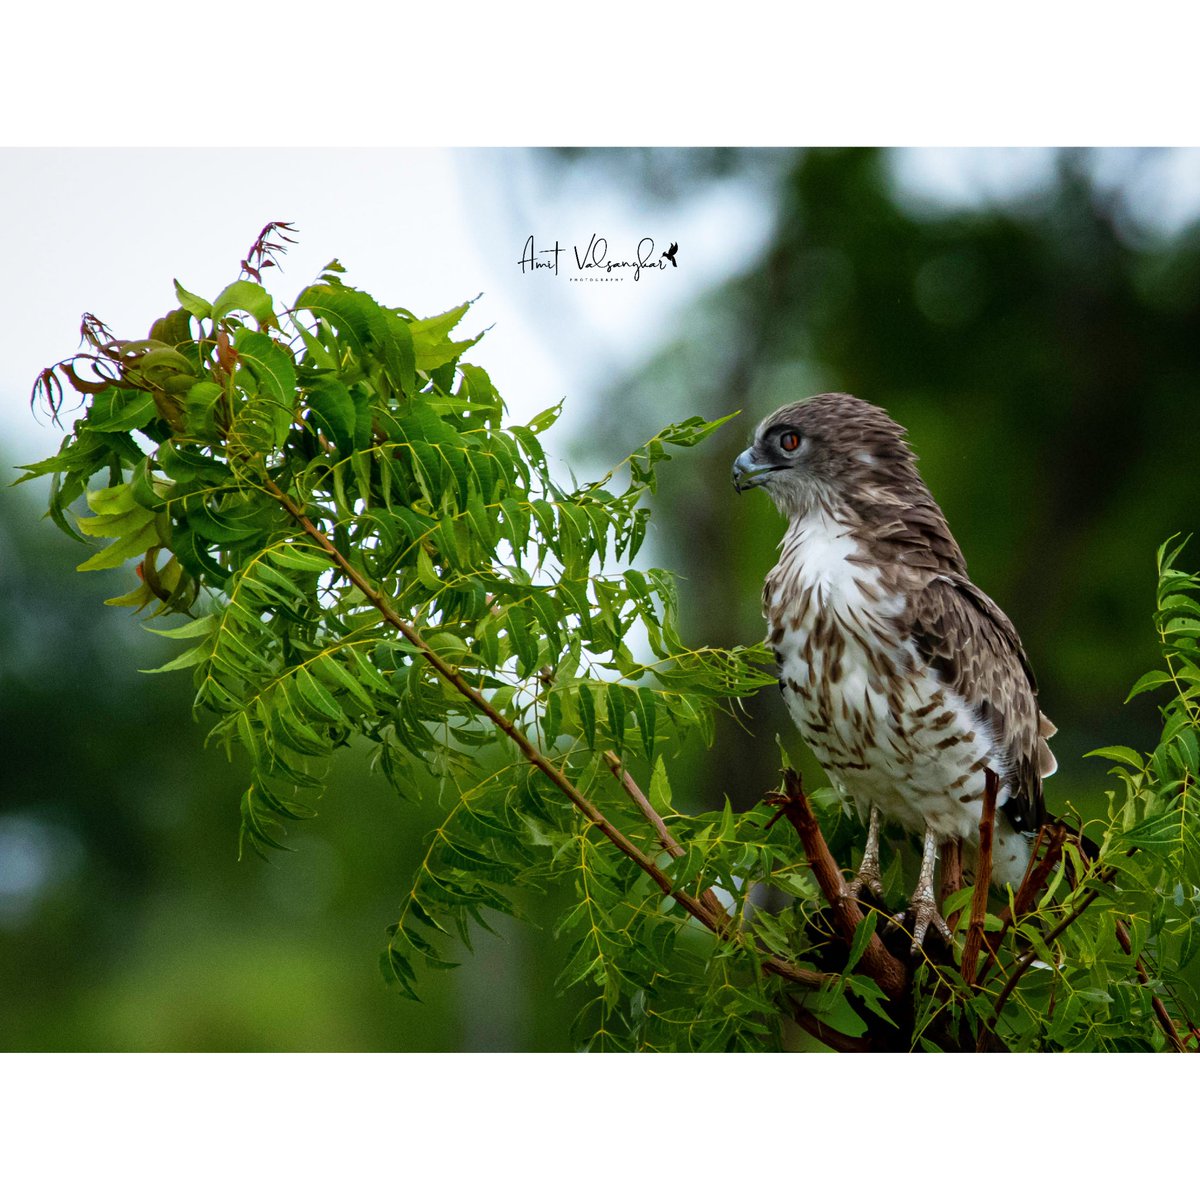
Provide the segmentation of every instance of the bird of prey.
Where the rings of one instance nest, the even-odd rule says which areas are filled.
[[[1035,678],[1012,622],[969,578],[963,554],[919,472],[904,429],[882,409],[848,394],[828,393],[782,407],[759,424],[753,444],[733,464],[736,491],[761,486],[788,520],[779,562],[766,577],[762,603],[789,713],[839,793],[852,799],[868,830],[863,861],[847,892],[856,896],[863,885],[880,895],[879,833],[881,817],[923,837],[922,867],[910,904],[915,952],[931,924],[950,938],[934,897],[933,880],[938,848],[960,838],[968,865],[976,861],[987,770],[998,777],[992,883],[1017,887],[1028,865],[1033,835],[1046,818],[1041,783],[1057,766],[1045,740],[1056,730],[1039,709]]]
[[[676,255],[678,252],[678,243],[672,242],[668,250],[664,252],[660,255],[660,259],[664,258],[668,259],[673,267],[677,268]]]

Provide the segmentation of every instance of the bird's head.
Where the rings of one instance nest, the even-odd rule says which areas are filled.
[[[735,459],[732,476],[737,492],[762,486],[782,513],[790,518],[802,517],[820,502],[839,501],[852,507],[886,505],[899,491],[926,490],[915,469],[915,457],[905,442],[905,430],[882,409],[848,394],[826,393],[781,407],[758,425],[753,444]]]

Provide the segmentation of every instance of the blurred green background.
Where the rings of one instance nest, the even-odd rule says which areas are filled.
[[[905,426],[977,581],[1015,620],[1038,675],[1061,769],[1046,789],[1052,811],[1093,811],[1106,787],[1104,764],[1080,756],[1103,744],[1153,745],[1157,718],[1152,696],[1121,704],[1131,682],[1156,660],[1151,616],[1154,548],[1170,534],[1200,528],[1200,226],[1194,216],[1200,180],[1182,180],[1183,209],[1165,220],[1159,193],[1178,161],[1157,151],[1051,152],[999,160],[998,172],[1026,173],[1022,187],[975,188],[968,204],[944,204],[912,184],[911,159],[880,151],[595,150],[514,155],[504,160],[514,196],[505,216],[513,236],[537,218],[537,205],[600,181],[661,211],[686,196],[744,181],[767,211],[767,236],[656,339],[653,350],[582,397],[567,396],[571,442],[562,451],[582,477],[680,415],[744,413],[699,450],[665,469],[646,560],[679,571],[685,630],[699,643],[747,643],[762,637],[759,591],[783,529],[764,495],[734,496],[728,468],[760,417],[779,404],[822,390],[848,390],[884,406]],[[499,921],[455,972],[428,975],[419,1006],[385,988],[375,962],[437,810],[436,796],[395,797],[361,760],[343,762],[316,820],[290,831],[296,853],[237,862],[239,767],[204,749],[186,678],[137,674],[163,660],[162,647],[122,610],[102,607],[114,580],[72,570],[88,552],[39,519],[45,496],[27,488],[0,491],[0,721],[6,747],[0,805],[0,1048],[7,1050],[566,1050],[577,997],[558,997],[553,982],[567,955],[549,932],[564,897],[535,898],[528,925]],[[714,750],[684,757],[674,791],[704,805],[750,806],[777,778],[776,732],[798,747],[773,688],[749,704],[744,725],[723,721]]]

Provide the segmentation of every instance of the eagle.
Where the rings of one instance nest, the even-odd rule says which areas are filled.
[[[1035,832],[1047,820],[1041,781],[1057,768],[1046,740],[1056,729],[1040,710],[1035,676],[1013,624],[996,603],[970,581],[965,560],[941,510],[920,475],[904,429],[881,408],[846,393],[826,393],[781,407],[758,425],[753,444],[735,459],[732,482],[739,493],[756,486],[766,491],[788,523],[777,564],[766,577],[762,607],[788,711],[839,794],[852,802],[868,829],[861,866],[846,892],[857,897],[863,886],[882,897],[879,847],[881,819],[898,825],[923,839],[922,863],[911,903],[914,953],[931,925],[949,940],[951,935],[935,900],[933,882],[939,849],[960,838],[966,865],[976,865],[987,771],[997,778],[991,883],[1018,886],[1028,866]]]

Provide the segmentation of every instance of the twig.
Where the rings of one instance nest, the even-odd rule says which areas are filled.
[[[626,792],[654,827],[660,843],[665,851],[675,858],[682,857],[685,853],[684,849],[671,833],[665,822],[625,768],[621,760],[612,750],[603,752],[604,761]],[[710,887],[700,894],[700,901],[719,919],[726,919],[729,914]]]
[[[1069,831],[1059,823],[1052,826],[1044,825],[1038,832],[1023,879],[1014,897],[1012,907],[1006,906],[1000,915],[1001,929],[985,936],[984,944],[990,956],[979,969],[976,985],[982,987],[992,965],[998,963],[998,951],[1005,935],[1015,920],[1030,911],[1056,865]],[[1036,857],[1049,829],[1048,845],[1041,858]]]
[[[962,955],[961,975],[968,986],[975,986],[979,954],[982,947],[988,896],[991,879],[992,847],[998,785],[998,777],[989,769],[985,768],[984,800],[979,825],[979,846],[977,871],[972,898],[971,915]]]
[[[392,609],[387,599],[339,552],[327,536],[306,516],[302,508],[267,476],[263,485],[348,580],[359,589],[387,623],[399,632],[444,680],[462,694],[466,700],[514,743],[523,756],[539,771],[625,856],[649,876],[665,895],[672,897],[679,906],[724,940],[734,940],[739,936],[722,909],[723,921],[696,898],[678,888],[656,863],[605,817],[596,806],[529,740],[526,734],[465,680],[458,668],[442,659],[424,640],[415,627]],[[800,967],[774,956],[760,960],[762,970],[808,988],[819,988],[834,976]]]
[[[684,853],[683,848],[671,833],[665,822],[626,770],[621,760],[612,750],[604,752],[603,758],[606,764],[628,794],[657,831],[660,843],[664,849],[674,857],[681,857]]]
[[[982,1049],[987,1034],[994,1034],[998,1020],[1003,1008],[1020,979],[1038,957],[1038,950],[1032,949],[1019,959],[1012,973],[1006,981],[993,1007],[993,1013],[980,1035],[977,1049]],[[1073,922],[1079,918],[1100,895],[1098,891],[1091,891],[1082,901],[1077,908],[1060,921],[1043,939],[1043,944],[1048,948]],[[1105,874],[1110,878],[1116,869],[1109,869]]]
[[[1011,908],[1007,907],[1001,913],[1002,928],[997,937],[1001,937],[1011,922],[1030,910],[1058,863],[1067,837],[1067,830],[1061,825],[1057,824],[1053,826],[1044,826],[1040,829],[1030,856],[1030,862],[1014,897]],[[1047,843],[1042,858],[1036,857],[1043,840]],[[1047,839],[1047,828],[1050,832]]]
[[[1186,1053],[1187,1049],[1180,1036],[1179,1032],[1160,997],[1151,992],[1153,1010],[1160,1025],[1175,1050],[1181,1053]],[[1126,954],[1133,957],[1132,943],[1128,930],[1123,921],[1117,920],[1115,926],[1117,940]],[[1141,983],[1145,986],[1149,986],[1149,976],[1141,956],[1135,958],[1135,968]]]
[[[844,880],[829,851],[818,823],[805,794],[799,774],[790,768],[784,771],[784,793],[768,793],[767,802],[778,806],[796,830],[804,848],[809,865],[829,905],[841,937],[848,943],[852,940],[856,928],[863,919],[863,914],[856,901],[846,893]],[[860,960],[866,972],[892,999],[903,995],[907,985],[907,972],[903,964],[886,949],[877,934],[873,934]]]

